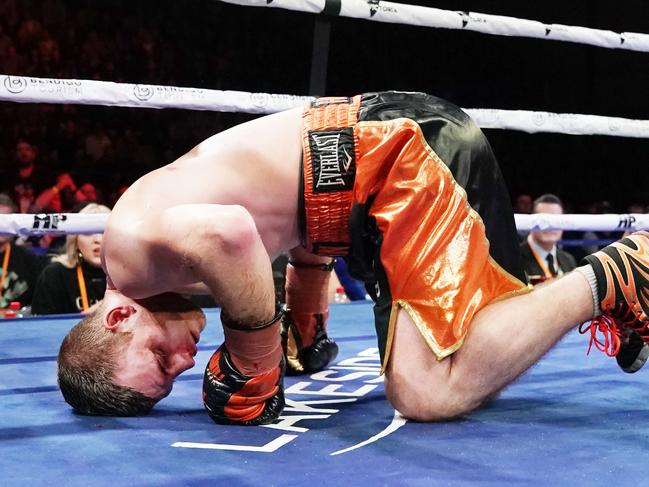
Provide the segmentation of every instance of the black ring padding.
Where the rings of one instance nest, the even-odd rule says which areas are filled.
[[[282,318],[286,311],[279,301],[276,301],[276,314],[271,319],[264,322],[249,326],[244,325],[232,319],[226,311],[222,309],[220,314],[221,320],[223,326],[234,330],[249,332],[257,331],[268,327],[274,324]]]
[[[337,16],[340,14],[342,5],[341,4],[341,0],[325,0],[325,5],[321,13],[326,15]]]

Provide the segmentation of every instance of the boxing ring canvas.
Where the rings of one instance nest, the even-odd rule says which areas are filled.
[[[631,376],[621,372],[613,360],[596,351],[586,356],[587,339],[576,332],[569,334],[543,360],[486,407],[461,420],[436,424],[421,424],[402,420],[384,398],[370,304],[332,305],[330,331],[340,344],[340,355],[327,370],[308,376],[286,378],[287,406],[278,423],[265,427],[218,426],[204,412],[201,401],[202,372],[209,357],[222,340],[217,310],[207,310],[208,324],[200,343],[196,367],[179,377],[171,395],[160,403],[149,416],[133,418],[86,417],[74,414],[64,402],[56,386],[55,359],[60,341],[77,317],[0,321],[0,485],[130,486],[179,485],[281,486],[286,485],[458,486],[549,485],[646,485],[649,474],[649,376],[645,370]]]

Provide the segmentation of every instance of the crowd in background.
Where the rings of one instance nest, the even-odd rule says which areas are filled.
[[[303,76],[287,77],[280,67],[288,56],[296,67],[308,62],[310,55],[300,51],[301,46],[278,46],[276,63],[268,63],[264,56],[250,60],[250,53],[262,52],[263,45],[250,36],[238,36],[239,29],[260,26],[270,13],[254,16],[238,25],[218,20],[223,16],[222,5],[217,2],[200,2],[200,8],[191,9],[173,2],[164,2],[158,11],[146,3],[136,4],[123,0],[88,2],[55,0],[0,0],[0,73],[21,76],[91,79],[182,86],[230,88],[292,92],[294,83],[302,83]],[[44,190],[58,184],[62,175],[69,174],[72,184],[62,184],[61,210],[70,211],[79,200],[97,200],[110,206],[124,189],[142,174],[173,160],[206,137],[247,119],[248,115],[174,110],[156,110],[63,105],[0,103],[0,120],[4,121],[0,135],[0,190],[20,199],[11,186],[25,157],[33,157],[38,174],[30,177],[36,183],[34,199]],[[580,194],[578,207],[571,207],[571,194],[562,191],[567,212],[588,213],[605,209],[607,203],[596,196],[587,203]],[[213,15],[214,29],[192,28],[204,15]],[[625,212],[632,201],[614,201],[611,212]],[[252,60],[263,69],[264,76],[251,76],[249,64]],[[52,208],[41,203],[32,210],[60,210],[57,200]],[[512,188],[525,188],[525,181],[508,181]],[[311,25],[296,25],[294,29],[311,30]],[[245,58],[237,59],[239,49],[247,54]],[[262,44],[273,45],[277,40],[268,39]],[[21,211],[27,211],[26,205],[18,201]],[[218,56],[205,57],[218,49]],[[283,88],[272,90],[274,82]],[[507,176],[513,172],[504,167]]]
[[[88,182],[95,187],[102,202],[110,204],[122,189],[142,174],[176,158],[200,140],[224,128],[223,116],[218,113],[124,109],[63,105],[0,103],[0,118],[3,122],[0,138],[0,191],[12,191],[8,184],[14,177],[25,151],[32,151],[39,175],[36,188],[39,192],[54,185],[59,175],[68,173],[74,182],[68,189],[80,188]],[[216,88],[220,78],[219,73],[227,69],[228,56],[223,56],[223,66],[207,66],[194,56],[182,38],[170,42],[163,31],[165,24],[151,20],[151,26],[143,24],[135,11],[121,18],[116,10],[58,0],[32,1],[0,0],[0,73],[23,76],[109,80],[119,82],[135,81],[149,84],[207,83]],[[215,42],[216,34],[203,32],[185,41]],[[63,202],[63,210],[70,210],[75,202],[73,197]],[[228,115],[234,124],[242,116]],[[126,2],[115,1],[113,8]],[[183,73],[183,79],[178,79],[177,73]]]

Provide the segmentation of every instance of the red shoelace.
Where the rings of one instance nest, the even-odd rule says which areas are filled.
[[[590,339],[587,354],[589,354],[593,345],[602,352],[611,357],[616,356],[619,352],[621,340],[621,333],[614,319],[607,314],[604,314],[588,322],[583,323],[579,327],[579,333],[583,334],[590,333]]]
[[[638,319],[633,311],[630,307],[622,318],[612,318],[609,311],[588,322],[581,324],[578,331],[582,334],[590,333],[591,336],[587,353],[588,355],[593,345],[599,350],[611,357],[616,356],[620,348],[623,331],[632,331],[637,332],[646,343],[649,343],[649,323]],[[603,339],[600,339],[598,335],[601,335]]]

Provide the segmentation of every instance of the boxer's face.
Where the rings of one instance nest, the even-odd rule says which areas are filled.
[[[131,334],[131,339],[119,356],[113,378],[117,384],[130,387],[150,397],[162,399],[171,392],[174,379],[183,372],[193,367],[200,334],[205,325],[205,317],[202,311],[187,300],[175,294],[166,294],[128,303],[124,306],[113,308],[114,317],[110,315],[110,310],[106,313],[107,327]]]

